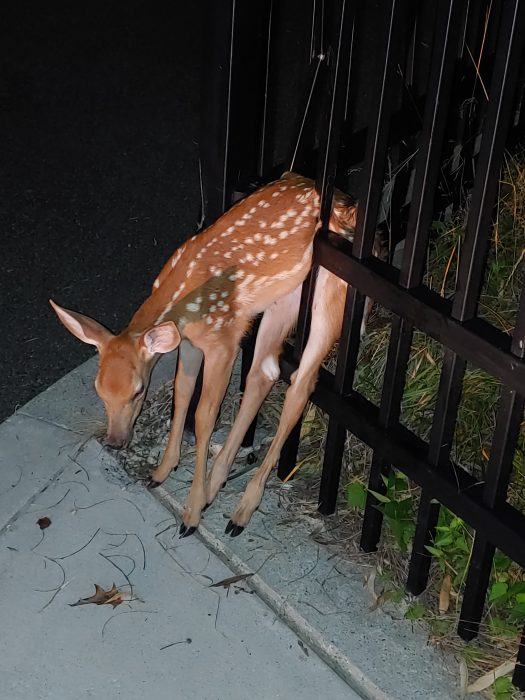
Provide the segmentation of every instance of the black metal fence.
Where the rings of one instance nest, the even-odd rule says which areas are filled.
[[[525,400],[525,290],[522,295],[512,337],[478,316],[478,305],[483,282],[504,151],[524,135],[525,110],[521,108],[524,78],[525,2],[518,0],[438,0],[434,3],[396,0],[361,3],[354,0],[253,0],[217,2],[207,19],[203,84],[201,155],[205,220],[211,221],[238,196],[289,167],[315,178],[322,200],[322,228],[314,247],[314,269],[305,284],[295,346],[286,346],[281,373],[287,381],[297,365],[308,331],[308,309],[316,266],[323,266],[349,283],[343,328],[335,374],[323,370],[312,400],[330,416],[319,497],[319,511],[329,515],[335,508],[347,430],[373,449],[368,488],[380,494],[385,490],[383,477],[396,467],[421,488],[407,587],[415,595],[426,587],[432,558],[426,546],[432,544],[441,503],[476,530],[458,631],[467,641],[478,634],[496,548],[525,568],[525,516],[506,501]],[[451,448],[467,362],[502,381],[489,463],[481,480],[451,461]],[[427,443],[401,424],[400,412],[414,329],[422,330],[443,345],[443,362],[431,432]],[[469,210],[453,299],[444,299],[423,284],[431,225],[441,211],[455,209],[468,198]],[[359,333],[366,295],[392,312],[391,331],[381,401],[375,406],[353,387],[360,340]],[[353,245],[330,233],[327,226],[334,184],[359,196],[358,218]],[[374,495],[368,495],[360,544],[366,552],[377,548],[383,518]],[[374,236],[382,217],[392,246],[404,239],[402,258],[398,267],[371,257]],[[295,462],[300,429],[298,425],[283,450],[278,474],[286,475]],[[525,690],[525,635],[521,641],[513,682]],[[388,194],[388,216],[379,214],[385,203],[384,181],[387,168],[397,174]]]

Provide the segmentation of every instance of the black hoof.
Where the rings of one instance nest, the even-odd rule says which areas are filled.
[[[254,464],[257,460],[257,456],[252,452],[250,452],[247,456],[246,460],[249,465],[250,465]]]
[[[179,538],[184,538],[190,536],[195,532],[197,528],[195,527],[188,527],[183,523],[182,523],[179,530]]]
[[[157,481],[149,477],[146,482],[146,486],[148,490],[152,490],[160,486],[162,482]]]
[[[235,537],[241,534],[245,528],[241,526],[234,524],[230,519],[225,530],[225,534],[230,534],[231,537]]]

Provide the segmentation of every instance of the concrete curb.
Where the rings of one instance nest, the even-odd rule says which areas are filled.
[[[255,572],[246,582],[273,611],[328,665],[355,691],[366,700],[390,700],[390,696],[386,694],[357,666],[336,646],[330,642],[260,576]],[[201,522],[197,531],[198,536],[206,545],[216,555],[238,575],[248,574],[252,573],[249,567]],[[160,485],[152,494],[169,510],[181,519],[184,510],[183,505]]]

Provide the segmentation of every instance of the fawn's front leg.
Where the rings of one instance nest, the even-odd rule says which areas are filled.
[[[203,355],[202,351],[191,344],[188,340],[184,339],[180,344],[176,375],[174,381],[174,391],[173,396],[174,412],[167,446],[160,465],[151,473],[147,488],[155,488],[167,479],[172,470],[176,469],[179,463],[181,445],[185,421],[191,398],[193,394],[198,374],[202,363]]]
[[[200,521],[201,513],[206,504],[206,474],[208,450],[210,438],[214,428],[218,413],[228,385],[238,346],[238,342],[232,346],[221,346],[216,344],[204,350],[204,367],[202,392],[195,415],[196,455],[195,471],[191,487],[187,497],[183,517],[183,522],[180,527],[180,537],[185,537],[192,534],[196,529]]]

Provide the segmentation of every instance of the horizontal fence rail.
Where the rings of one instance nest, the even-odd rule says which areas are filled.
[[[206,132],[201,149],[214,157],[204,179],[205,190],[219,191],[225,206],[254,185],[291,166],[315,179],[321,199],[321,231],[315,240],[312,270],[303,287],[296,338],[281,357],[281,375],[287,382],[298,366],[309,332],[309,311],[319,266],[348,283],[343,327],[334,374],[322,369],[311,400],[329,415],[318,509],[327,515],[335,511],[348,430],[370,448],[372,454],[360,546],[367,552],[377,548],[384,520],[375,495],[385,493],[385,479],[395,468],[421,489],[406,588],[418,595],[427,585],[432,556],[428,548],[433,542],[441,506],[448,508],[474,530],[475,536],[466,578],[458,632],[466,641],[477,635],[484,608],[496,549],[525,569],[525,515],[506,501],[525,402],[525,289],[511,336],[480,317],[478,313],[505,150],[525,136],[524,83],[525,1],[497,0],[466,3],[461,0],[440,0],[431,4],[409,0],[388,0],[375,6],[353,0],[259,1],[251,19],[236,25],[242,3],[230,2],[221,22],[228,27],[227,42],[214,33],[213,52],[224,57],[220,77],[225,87],[205,118]],[[467,364],[480,369],[501,383],[490,455],[483,477],[474,476],[450,457]],[[401,407],[415,331],[424,332],[444,349],[439,384],[428,441],[422,439],[401,423]],[[381,395],[377,406],[353,388],[360,346],[360,330],[366,296],[390,312],[390,335]],[[434,219],[468,210],[453,296],[444,299],[424,282]],[[360,196],[353,244],[328,230],[333,190],[335,185]],[[277,473],[287,477],[296,463],[301,427],[298,423],[283,449]],[[404,241],[398,266],[371,256],[379,224],[389,243],[391,260],[396,242]],[[525,691],[525,638],[521,637],[513,683]],[[302,59],[295,61],[286,51],[296,32]],[[296,115],[284,110],[279,100],[284,94],[298,106]],[[256,47],[261,47],[247,84],[245,69]],[[259,142],[243,150],[242,139],[252,139],[259,123]],[[235,38],[248,21],[250,42]],[[293,66],[295,82],[287,81],[288,67]],[[243,375],[249,370],[248,352],[243,359]],[[234,125],[238,129],[235,149],[231,146]],[[294,125],[295,132],[283,130],[283,121]]]

